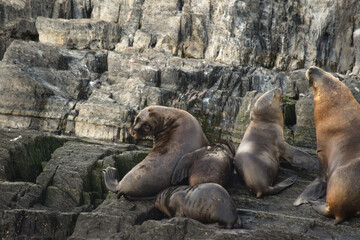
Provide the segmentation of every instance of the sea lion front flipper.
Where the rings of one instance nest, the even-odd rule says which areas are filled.
[[[284,141],[280,144],[280,151],[281,157],[282,157],[289,162],[292,166],[304,168],[309,169],[318,169],[319,167],[319,161],[315,158],[309,154],[303,151],[299,150]]]
[[[175,167],[173,172],[172,177],[171,183],[174,185],[178,184],[180,182],[184,179],[188,177],[189,173],[189,169],[192,165],[195,159],[197,159],[198,155],[198,150],[191,152],[186,154],[180,159]]]
[[[109,190],[113,192],[117,192],[118,191],[117,188],[119,182],[118,181],[118,172],[116,168],[110,166],[103,170],[104,176],[105,184],[108,189]]]
[[[294,202],[293,204],[294,206],[298,206],[304,203],[306,203],[314,201],[322,197],[326,194],[326,190],[327,184],[321,177],[317,177],[314,181],[309,184],[304,190],[297,198]]]
[[[293,176],[292,176],[279,183],[272,187],[268,187],[265,193],[263,194],[269,195],[273,195],[278,193],[288,187],[295,183],[297,176],[295,175]]]

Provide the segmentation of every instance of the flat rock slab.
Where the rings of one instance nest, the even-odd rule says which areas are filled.
[[[222,229],[215,225],[201,223],[195,220],[184,218],[174,218],[170,219],[154,208],[154,201],[128,201],[123,198],[117,200],[114,194],[110,194],[107,200],[91,213],[81,213],[79,217],[73,234],[70,239],[87,239],[91,238],[108,239],[213,239],[310,239],[359,239],[360,233],[360,218],[352,218],[338,225],[333,225],[333,219],[324,217],[316,213],[309,204],[297,207],[293,206],[293,202],[302,191],[316,176],[316,172],[303,170],[291,167],[286,163],[282,163],[277,181],[281,181],[292,175],[298,175],[298,179],[294,185],[275,196],[269,196],[258,199],[248,193],[243,184],[237,180],[235,185],[228,190],[236,206],[243,223],[243,228],[230,230]]]
[[[3,239],[65,239],[73,231],[73,227],[77,218],[77,214],[69,212],[68,213],[64,213],[56,211],[23,209],[14,209],[10,210],[0,211],[0,238]]]
[[[269,196],[258,199],[248,193],[241,181],[234,175],[233,186],[228,189],[243,223],[243,228],[230,230],[221,229],[215,225],[206,225],[194,220],[186,218],[168,218],[154,207],[154,201],[129,201],[124,198],[117,199],[116,194],[108,192],[103,183],[101,170],[107,166],[116,166],[120,171],[120,176],[124,175],[126,171],[143,159],[148,153],[149,149],[140,148],[131,144],[116,144],[107,142],[87,142],[77,139],[66,139],[42,162],[43,170],[34,182],[20,181],[0,181],[0,239],[28,238],[33,239],[66,239],[208,239],[359,239],[360,233],[360,218],[352,218],[338,225],[333,225],[333,219],[324,217],[316,213],[309,204],[295,207],[291,204],[301,192],[316,176],[316,171],[304,170],[292,167],[286,162],[282,161],[277,182],[296,174],[298,178],[293,186],[274,196]],[[41,152],[42,148],[35,144],[29,145],[33,141],[40,138],[51,140],[48,136],[44,137],[39,133],[8,130],[0,132],[2,137],[0,141],[3,152],[0,157],[10,163],[12,154],[8,151],[12,146],[19,146],[15,149],[27,149],[31,152],[31,145]]]
[[[35,24],[39,34],[39,39],[41,43],[63,46],[70,49],[114,49],[121,36],[120,32],[121,28],[117,23],[107,22],[101,20],[89,19],[74,19],[70,20],[62,19],[55,19],[40,17],[38,17]]]
[[[130,202],[122,198],[117,200],[115,194],[110,193],[108,197],[98,208],[91,212],[84,212],[80,214],[75,227],[74,232],[70,239],[104,239],[112,235],[119,233],[123,234],[131,230],[133,225],[139,225],[149,219],[159,219],[163,218],[163,214],[156,209],[155,208],[153,201],[140,201]]]

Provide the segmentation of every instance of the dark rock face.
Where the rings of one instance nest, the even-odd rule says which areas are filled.
[[[148,154],[151,141],[144,141],[135,145],[128,131],[138,111],[147,106],[156,104],[186,109],[198,119],[209,140],[228,139],[238,146],[249,123],[250,111],[257,98],[264,92],[279,86],[284,92],[282,109],[284,117],[286,141],[315,155],[316,139],[313,117],[313,96],[305,79],[306,67],[316,65],[332,72],[349,87],[356,99],[360,102],[360,3],[356,0],[233,1],[141,0],[0,0],[0,117],[0,239],[87,239],[91,238],[108,239],[188,238],[205,239],[298,239],[357,239],[360,235],[358,218],[353,218],[338,226],[331,225],[332,220],[317,215],[309,205],[293,207],[292,202],[317,174],[283,165],[277,182],[293,174],[299,175],[297,182],[279,195],[258,199],[249,195],[241,182],[228,189],[244,222],[244,230],[223,230],[185,218],[168,219],[155,209],[151,201],[130,202],[108,193],[103,183],[101,169],[109,165],[117,167],[121,177]]]

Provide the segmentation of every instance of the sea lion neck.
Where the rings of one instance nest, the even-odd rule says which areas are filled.
[[[165,143],[171,139],[173,134],[174,130],[180,126],[180,125],[177,120],[178,120],[178,114],[164,114],[160,113],[157,117],[158,119],[158,123],[156,128],[154,132],[154,135],[155,145],[159,145],[161,142],[165,142]]]

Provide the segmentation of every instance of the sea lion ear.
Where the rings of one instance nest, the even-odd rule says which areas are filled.
[[[316,90],[317,86],[317,85],[314,81],[313,83],[313,86]]]

